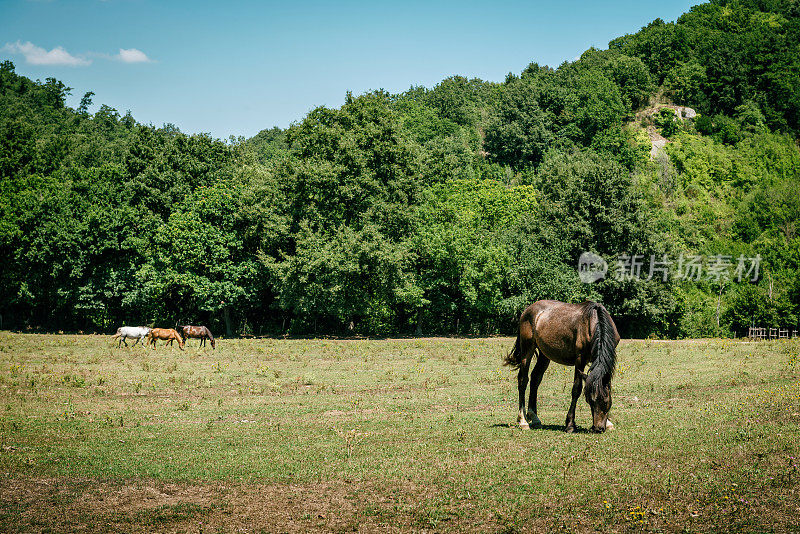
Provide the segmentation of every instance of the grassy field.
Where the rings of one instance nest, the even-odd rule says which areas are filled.
[[[539,413],[545,428],[525,431],[516,428],[516,376],[499,363],[513,339],[310,340],[220,339],[215,350],[198,348],[194,339],[183,353],[177,348],[116,348],[108,336],[0,334],[0,532],[126,531],[143,532],[464,531],[588,530],[617,531],[798,531],[800,514],[800,386],[799,341],[749,343],[713,340],[677,342],[625,341],[620,344],[611,415],[616,429],[601,435],[561,432],[569,401],[572,369],[551,364],[540,389]],[[591,424],[589,408],[581,398],[576,421],[585,429]]]

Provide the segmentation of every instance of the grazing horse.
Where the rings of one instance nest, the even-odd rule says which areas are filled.
[[[139,326],[140,327],[121,326],[123,327],[118,328],[112,339],[119,338],[118,346],[119,348],[124,341],[126,347],[128,346],[126,338],[131,338],[136,339],[133,345],[134,346],[138,343],[150,333],[151,329],[152,328]]]
[[[537,414],[536,400],[538,387],[551,360],[564,365],[575,366],[572,400],[567,416],[564,431],[575,432],[575,409],[585,380],[586,384],[585,397],[591,408],[593,421],[591,431],[602,432],[613,427],[607,416],[612,404],[611,393],[611,380],[615,369],[616,349],[620,339],[615,325],[606,309],[599,303],[588,301],[578,304],[572,304],[548,300],[540,300],[528,307],[521,315],[516,343],[504,362],[518,369],[519,411],[517,420],[521,428],[542,426]],[[531,388],[527,413],[524,408],[529,367],[538,350],[538,356],[530,378]],[[587,364],[592,364],[587,375],[582,371]]]
[[[148,343],[152,344],[154,350],[155,349],[157,340],[164,340],[168,345],[172,345],[173,341],[177,340],[180,349],[184,351],[184,341],[175,329],[164,329],[156,328],[151,330]]]
[[[177,327],[185,338],[199,338],[201,347],[205,346],[207,340],[209,340],[213,349],[215,349],[215,339],[208,328],[204,326],[179,325]]]

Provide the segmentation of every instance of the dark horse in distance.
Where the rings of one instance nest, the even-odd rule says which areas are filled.
[[[177,327],[181,332],[185,338],[196,338],[200,339],[200,345],[201,347],[205,346],[206,340],[209,340],[213,349],[215,349],[215,339],[208,328],[204,326],[179,325]]]
[[[614,426],[607,417],[612,404],[611,383],[615,367],[616,351],[620,338],[615,325],[606,309],[599,303],[588,301],[578,304],[573,304],[549,300],[540,300],[528,307],[521,315],[516,343],[504,363],[518,369],[519,407],[518,422],[521,427],[542,426],[537,414],[537,391],[545,371],[551,360],[561,364],[575,367],[572,401],[566,419],[565,432],[576,431],[575,418],[576,405],[585,381],[585,397],[591,408],[593,421],[591,431],[601,432]],[[535,356],[536,362],[530,377],[531,388],[527,413],[525,409],[525,392],[529,381],[528,374],[530,365]],[[591,364],[588,375],[583,371],[586,364]]]

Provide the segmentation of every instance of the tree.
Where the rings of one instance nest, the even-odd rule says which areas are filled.
[[[296,253],[279,266],[281,274],[280,305],[294,316],[293,330],[319,332],[321,328],[327,331],[384,335],[397,330],[397,316],[404,304],[402,297],[408,295],[407,280],[404,273],[409,258],[404,245],[389,241],[375,225],[367,225],[359,229],[342,226],[327,232],[315,232],[305,225],[297,236]]]
[[[559,258],[573,269],[577,268],[579,256],[586,250],[602,255],[612,267],[621,255],[637,255],[649,259],[651,255],[661,257],[670,251],[668,241],[656,231],[645,207],[644,200],[634,184],[629,173],[617,163],[610,161],[589,150],[565,153],[551,150],[537,171],[536,180],[541,193],[536,219],[540,247],[559,252],[549,258],[550,263]],[[675,304],[671,297],[669,284],[656,279],[646,280],[644,276],[637,279],[617,281],[610,270],[608,276],[591,290],[592,294],[598,294],[617,322],[621,331],[628,335],[645,335],[654,331],[667,333]],[[576,293],[576,296],[588,296],[590,289]]]
[[[167,318],[171,321],[186,320],[202,313],[218,320],[221,315],[228,337],[235,333],[234,314],[241,318],[255,302],[259,280],[267,275],[265,267],[253,250],[249,250],[239,220],[244,192],[242,184],[229,181],[221,181],[209,188],[199,187],[148,239],[145,250],[145,261],[136,274],[141,289],[133,294],[131,301],[149,311],[151,318]]]
[[[451,331],[486,334],[495,330],[498,318],[507,317],[508,309],[503,307],[503,302],[508,299],[508,274],[512,259],[509,255],[509,245],[502,236],[520,219],[533,217],[536,204],[535,190],[528,185],[509,187],[493,180],[464,179],[448,181],[431,189],[426,201],[421,208],[421,220],[418,231],[408,240],[415,257],[415,280],[422,293],[422,300],[415,301],[421,304],[413,320],[420,330]],[[504,320],[499,327],[507,326]]]
[[[85,93],[80,102],[78,109],[76,110],[78,114],[88,115],[88,109],[92,104],[92,97],[96,94],[91,91]]]
[[[349,94],[345,105],[339,110],[320,108],[313,110],[301,123],[292,126],[287,134],[293,157],[281,162],[276,172],[281,176],[281,186],[290,203],[288,207],[292,233],[306,225],[312,232],[328,230],[344,225],[356,230],[373,223],[389,238],[398,239],[409,232],[413,216],[411,206],[415,203],[421,184],[417,169],[418,163],[411,145],[400,136],[396,116],[387,93],[375,92],[356,98]]]

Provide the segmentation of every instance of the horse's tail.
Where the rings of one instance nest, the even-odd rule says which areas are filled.
[[[518,369],[522,366],[522,361],[523,357],[521,348],[520,337],[519,331],[514,345],[511,351],[505,356],[503,360],[503,364]]]
[[[591,340],[591,358],[593,362],[586,379],[586,385],[587,391],[593,389],[598,390],[602,386],[607,386],[613,377],[616,360],[616,333],[609,313],[600,303],[592,302],[586,308],[584,312],[587,320],[591,318],[591,311],[597,310],[597,325]]]

